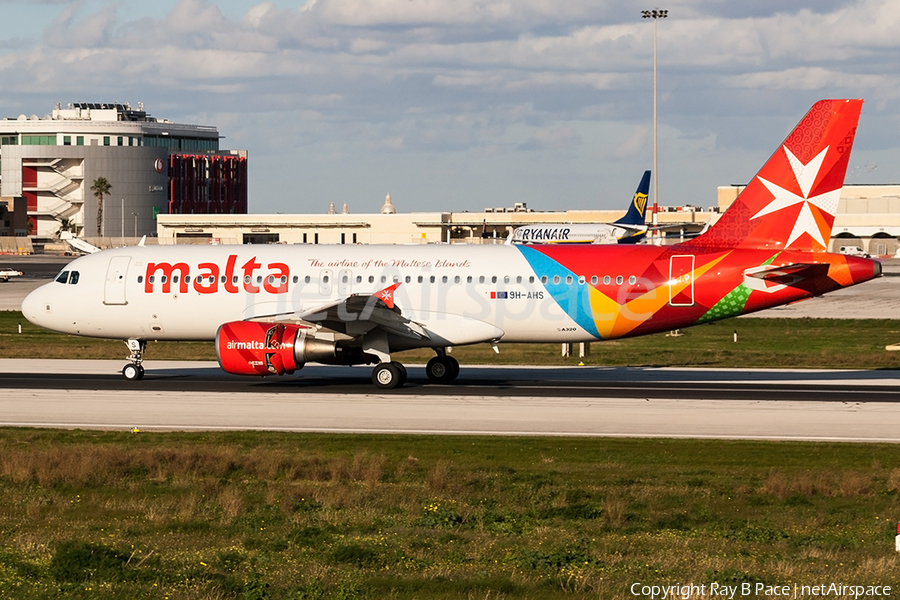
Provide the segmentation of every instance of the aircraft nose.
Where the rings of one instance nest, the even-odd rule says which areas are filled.
[[[45,286],[41,286],[28,294],[23,301],[21,308],[24,317],[30,322],[40,326],[44,320],[45,315],[52,314],[52,305],[47,296]]]

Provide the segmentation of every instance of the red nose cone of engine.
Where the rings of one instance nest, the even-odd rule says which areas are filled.
[[[236,321],[220,326],[216,336],[216,349],[218,361],[222,369],[229,373],[241,375],[280,375],[294,372],[297,366],[294,350],[294,342],[299,328],[291,325],[264,323],[245,321]]]

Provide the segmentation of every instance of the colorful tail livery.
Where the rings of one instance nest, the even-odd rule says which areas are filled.
[[[824,100],[815,104],[803,119],[758,173],[720,220],[694,244],[716,247],[788,249],[808,251],[825,251],[828,245],[862,105],[862,100]]]
[[[32,292],[23,303],[23,313],[33,323],[65,333],[125,340],[133,355],[122,373],[131,380],[143,377],[142,357],[148,340],[214,340],[221,367],[229,373],[248,375],[286,375],[310,361],[338,364],[374,364],[371,381],[380,388],[394,388],[406,380],[406,369],[393,356],[404,350],[429,347],[436,353],[424,369],[430,381],[447,384],[459,375],[459,363],[446,352],[449,347],[480,343],[596,341],[668,331],[799,301],[879,277],[881,264],[865,258],[825,252],[861,108],[860,100],[830,100],[817,103],[718,222],[701,236],[673,246],[633,244],[560,244],[373,246],[141,246],[100,252],[74,260],[52,282]]]

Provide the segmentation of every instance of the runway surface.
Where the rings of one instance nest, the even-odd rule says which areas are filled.
[[[124,361],[43,361],[0,359],[0,426],[165,430],[219,430],[260,429],[284,431],[600,436],[677,437],[900,442],[900,371],[823,371],[506,367],[465,367],[456,386],[427,385],[422,367],[410,366],[410,385],[390,392],[378,392],[369,380],[369,368],[309,366],[293,378],[247,379],[224,375],[214,363],[146,362],[147,375],[142,382],[128,382],[118,374]]]

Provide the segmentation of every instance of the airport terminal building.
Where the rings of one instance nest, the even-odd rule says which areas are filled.
[[[242,150],[221,150],[219,131],[213,126],[181,124],[150,116],[140,103],[135,109],[128,104],[76,103],[63,108],[59,104],[47,116],[25,115],[0,120],[0,203],[4,204],[6,235],[56,236],[64,222],[80,237],[107,236],[130,237],[156,232],[156,215],[180,213],[238,214],[247,212],[247,152]],[[102,219],[98,224],[98,202],[91,188],[98,178],[105,178],[111,187],[103,202]]]
[[[523,225],[539,223],[594,223],[614,221],[623,215],[623,210],[534,211],[521,202],[511,207],[488,208],[481,212],[443,212],[411,213],[397,212],[389,196],[379,212],[353,214],[346,208],[339,214],[332,210],[316,214],[266,214],[220,215],[182,214],[160,215],[158,222],[159,244],[189,243],[237,244],[250,243],[323,244],[362,244],[385,243],[411,244],[442,243],[480,244],[503,243],[512,230]],[[834,224],[830,250],[837,251],[843,246],[856,246],[874,256],[895,256],[900,236],[900,185],[846,185],[843,189]],[[690,206],[661,207],[658,217],[660,225],[671,225],[662,243],[675,243],[701,231],[708,221],[716,219],[731,205],[744,186],[733,185],[718,187],[716,204],[708,207]]]

